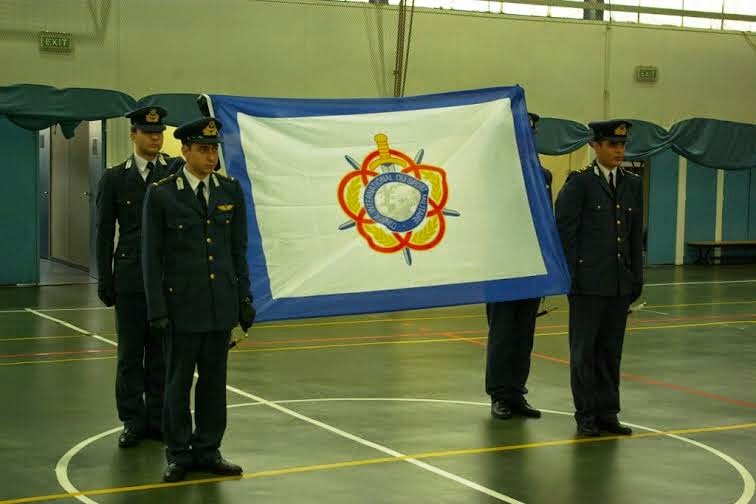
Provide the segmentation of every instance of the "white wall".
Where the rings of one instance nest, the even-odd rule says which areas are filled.
[[[262,96],[333,97],[387,96],[392,93],[397,14],[393,7],[335,2],[298,2],[215,0],[114,0],[102,32],[97,34],[85,1],[35,0],[5,0],[0,15],[0,84],[37,83],[63,87],[98,87],[122,90],[136,97],[159,92],[204,92]],[[529,108],[546,116],[569,118],[583,122],[608,116],[645,119],[665,126],[684,118],[700,116],[756,123],[756,53],[743,34],[589,22],[440,11],[418,10],[415,15],[406,93],[414,94],[520,83],[526,90]],[[41,54],[37,48],[37,32],[42,29],[74,32],[75,52],[71,55]],[[657,64],[660,78],[657,84],[639,84],[632,79],[635,65]],[[128,135],[121,127],[110,128],[110,142]],[[103,11],[101,2],[95,2],[99,16]]]

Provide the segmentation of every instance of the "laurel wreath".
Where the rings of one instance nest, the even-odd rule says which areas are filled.
[[[427,220],[425,225],[420,230],[413,232],[410,242],[416,245],[421,245],[430,242],[437,233],[440,226],[440,222],[437,216]]]

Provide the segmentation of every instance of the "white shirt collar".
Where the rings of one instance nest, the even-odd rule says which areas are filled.
[[[610,173],[614,173],[614,183],[616,188],[617,178],[618,168],[610,169],[606,167],[596,160],[596,165],[598,166],[606,181],[609,182],[609,175]]]
[[[147,165],[150,161],[145,159],[140,156],[135,152],[133,156],[136,166],[140,174],[145,181],[148,174]],[[155,167],[158,163],[158,158],[156,155],[156,158],[150,162],[154,163],[153,164]]]
[[[200,179],[195,176],[188,170],[184,167],[182,170],[183,174],[187,180],[193,192],[196,194],[197,188],[201,180],[205,182],[205,186],[206,196],[209,191],[211,176],[209,175],[203,179]]]

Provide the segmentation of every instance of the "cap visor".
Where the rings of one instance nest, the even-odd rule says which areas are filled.
[[[161,132],[165,130],[166,126],[162,124],[149,124],[151,125],[143,124],[136,124],[135,127],[139,130],[146,132]]]

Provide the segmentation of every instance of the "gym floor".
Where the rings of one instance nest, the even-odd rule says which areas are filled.
[[[191,472],[188,480],[174,485],[160,482],[165,463],[162,444],[149,440],[132,449],[118,449],[116,440],[121,430],[114,403],[115,335],[114,312],[99,305],[95,284],[0,288],[0,504],[29,502],[144,503],[172,502],[443,503],[748,503],[753,498],[756,459],[756,269],[754,265],[657,267],[647,270],[643,308],[630,316],[624,351],[621,420],[635,428],[633,437],[577,438],[569,382],[566,298],[548,298],[544,306],[557,308],[539,319],[527,400],[545,413],[541,419],[492,420],[483,386],[487,329],[483,305],[406,312],[259,324],[250,331],[250,338],[230,353],[228,381],[229,426],[221,449],[225,457],[245,468],[242,478],[222,478]]]

